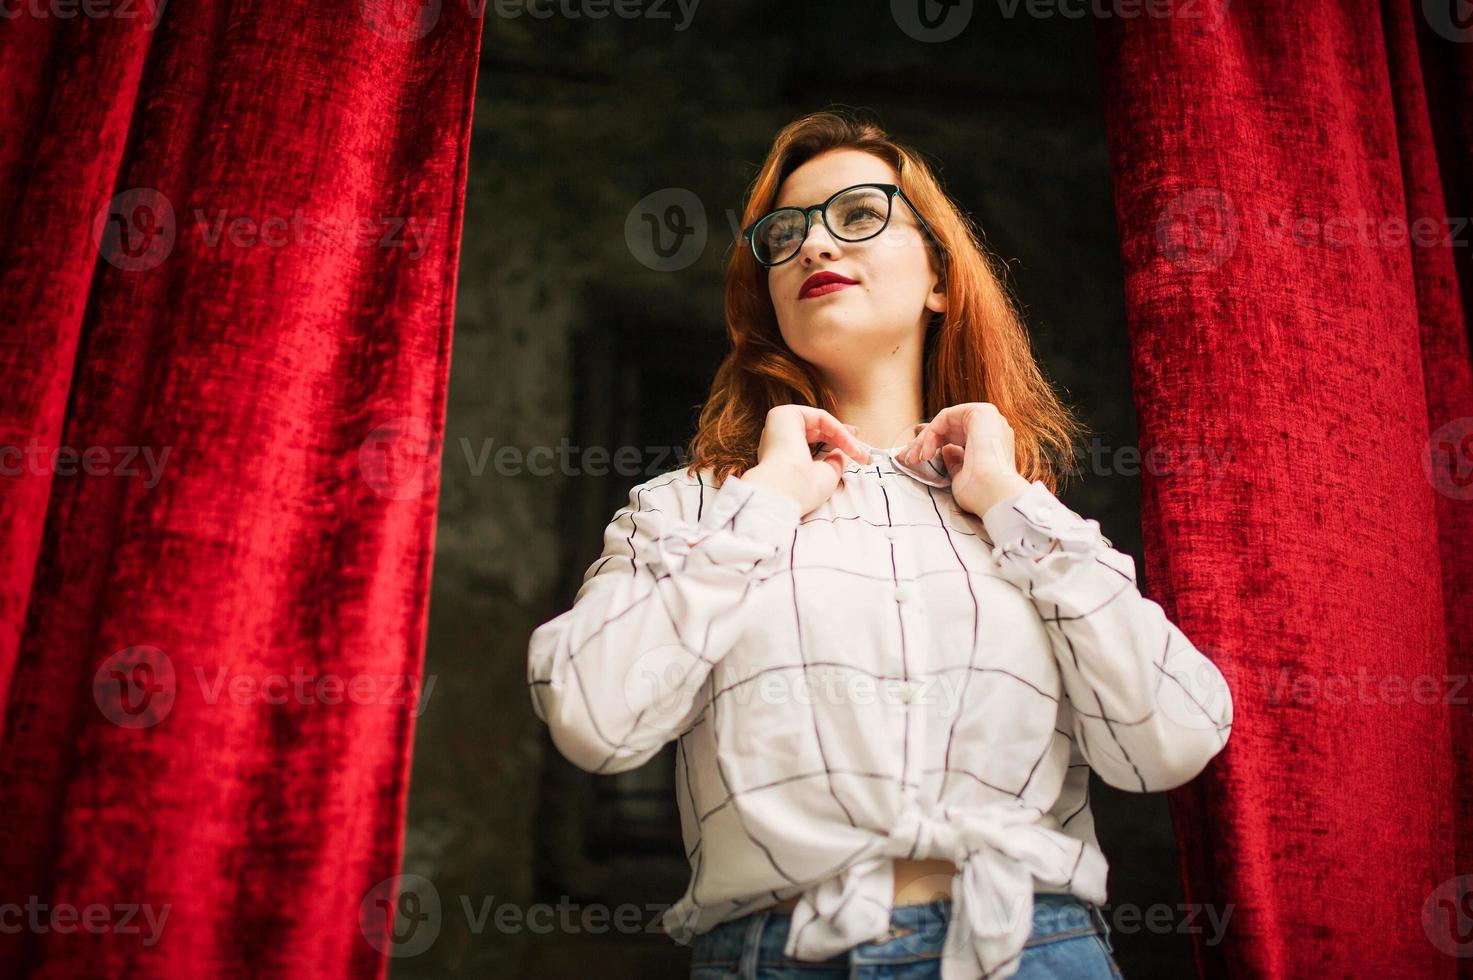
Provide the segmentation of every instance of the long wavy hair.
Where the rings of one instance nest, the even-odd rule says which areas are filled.
[[[770,211],[783,180],[804,162],[829,150],[853,147],[890,163],[904,191],[933,230],[936,241],[926,243],[932,269],[941,277],[948,299],[946,312],[933,314],[923,346],[923,403],[927,422],[945,406],[985,400],[995,405],[1014,429],[1017,471],[1029,481],[1039,479],[1055,493],[1072,470],[1075,442],[1085,428],[1056,395],[1032,354],[1028,332],[1005,281],[1006,267],[990,253],[979,230],[946,194],[932,169],[918,153],[891,138],[876,121],[857,112],[833,107],[798,118],[780,130],[746,197],[741,227]],[[837,412],[832,392],[813,367],[790,349],[782,336],[767,286],[766,271],[740,240],[730,252],[725,271],[725,323],[732,347],[716,372],[710,393],[701,409],[697,431],[686,448],[690,472],[711,469],[718,483],[755,465],[766,413],[776,405],[797,403]]]

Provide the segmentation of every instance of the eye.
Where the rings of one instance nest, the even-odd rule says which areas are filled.
[[[888,213],[888,196],[877,188],[860,188],[849,193],[835,201],[829,212],[830,219],[842,229],[845,236],[854,239],[864,238],[877,232],[885,223]]]
[[[789,244],[801,234],[801,223],[794,215],[788,214],[776,217],[765,223],[760,233],[763,240],[773,247]]]

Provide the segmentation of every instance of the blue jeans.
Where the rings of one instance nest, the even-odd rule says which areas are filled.
[[[939,899],[932,902],[894,906],[891,919],[892,932],[900,935],[859,944],[846,952],[821,962],[798,961],[783,954],[792,913],[768,908],[720,924],[694,939],[690,980],[839,980],[917,980],[940,977],[940,958],[949,922],[951,900]],[[1122,980],[1122,975],[1113,958],[1107,922],[1099,908],[1072,895],[1037,893],[1034,901],[1033,930],[1020,958],[1016,980],[1063,978],[1070,980]]]

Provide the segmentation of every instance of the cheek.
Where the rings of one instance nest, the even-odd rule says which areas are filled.
[[[917,260],[914,249],[902,247],[881,248],[875,259],[877,277],[897,293],[907,292],[919,281],[922,274],[922,266]]]
[[[799,271],[795,274],[768,277],[768,293],[774,308],[780,315],[795,314],[803,311],[803,303],[797,299],[797,294],[806,276]]]
[[[774,305],[779,306],[791,298],[791,294],[795,294],[801,280],[796,280],[789,273],[779,273],[774,271],[767,274],[766,282],[768,294]]]

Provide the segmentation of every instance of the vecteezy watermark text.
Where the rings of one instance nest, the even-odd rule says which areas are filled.
[[[39,475],[73,476],[80,472],[87,476],[108,476],[135,477],[142,474],[138,467],[140,461],[147,469],[147,477],[142,486],[152,490],[159,482],[171,448],[167,445],[157,450],[152,446],[89,446],[82,449],[72,446],[43,446],[33,437],[23,446],[0,446],[0,477],[10,477],[24,474]]]
[[[1394,249],[1443,247],[1466,249],[1470,242],[1470,220],[1467,216],[1382,214],[1364,209],[1341,211],[1244,206],[1223,188],[1205,186],[1186,189],[1169,198],[1158,213],[1156,228],[1157,246],[1169,262],[1187,271],[1199,273],[1214,270],[1231,259],[1245,240],[1262,246],[1341,249],[1353,247]]]
[[[417,717],[426,709],[438,678],[434,675],[323,671],[295,665],[288,671],[241,669],[218,665],[208,669],[197,665],[184,675],[193,679],[198,691],[197,699],[181,681],[172,659],[164,650],[145,644],[119,649],[104,660],[93,674],[93,698],[102,714],[119,727],[137,729],[154,727],[170,715],[179,699],[188,697],[196,703],[213,706],[224,701],[239,707],[295,705],[332,707],[342,705],[395,707],[406,706]]]
[[[0,904],[0,933],[15,934],[24,932],[70,934],[80,931],[92,934],[142,935],[142,946],[151,947],[158,943],[171,908],[168,902],[156,907],[149,903],[91,903],[80,906],[68,903],[50,903],[42,901],[38,895],[31,895],[24,904],[9,902]]]
[[[555,902],[523,903],[488,894],[441,896],[433,881],[419,874],[401,874],[382,880],[367,891],[360,904],[360,929],[366,941],[380,952],[395,958],[419,955],[431,947],[449,920],[462,919],[465,931],[477,936],[491,930],[503,934],[526,932],[537,934],[665,933],[669,903],[577,903],[564,894]],[[1154,904],[1144,907],[1129,903],[1098,907],[1112,931],[1127,934],[1144,931],[1156,934],[1205,934],[1204,942],[1211,947],[1222,942],[1234,910],[1233,902],[1221,906],[1208,903]],[[1031,896],[1015,902],[1002,914],[1021,919],[1046,919]],[[950,885],[953,875],[936,875],[938,894],[943,883]],[[1067,913],[1069,918],[1079,915],[1076,909]]]
[[[995,0],[997,15],[1007,20],[1026,18],[1036,20],[1060,19],[1076,20],[1088,17],[1098,20],[1170,19],[1198,25],[1201,30],[1215,31],[1227,18],[1231,0]],[[892,17],[901,30],[912,39],[927,43],[942,43],[958,37],[972,21],[976,10],[983,6],[981,0],[890,0]]]
[[[118,20],[122,21],[145,20],[145,30],[152,30],[156,28],[164,12],[168,0],[0,0],[0,19],[12,20],[22,18],[68,20],[80,17],[91,20]]]
[[[1316,703],[1378,705],[1420,704],[1467,705],[1472,691],[1469,674],[1419,674],[1377,673],[1360,664],[1352,674],[1327,671],[1294,670],[1288,667],[1260,670],[1266,703],[1270,705],[1288,704],[1307,705]]]
[[[249,214],[226,207],[193,207],[182,217],[167,194],[150,187],[134,187],[117,194],[93,216],[93,238],[101,257],[114,267],[131,273],[153,269],[169,258],[182,236],[193,231],[192,241],[206,248],[283,248],[296,246],[339,250],[377,248],[401,250],[410,260],[424,256],[436,221],[412,215],[364,214],[313,214],[298,207]]]

